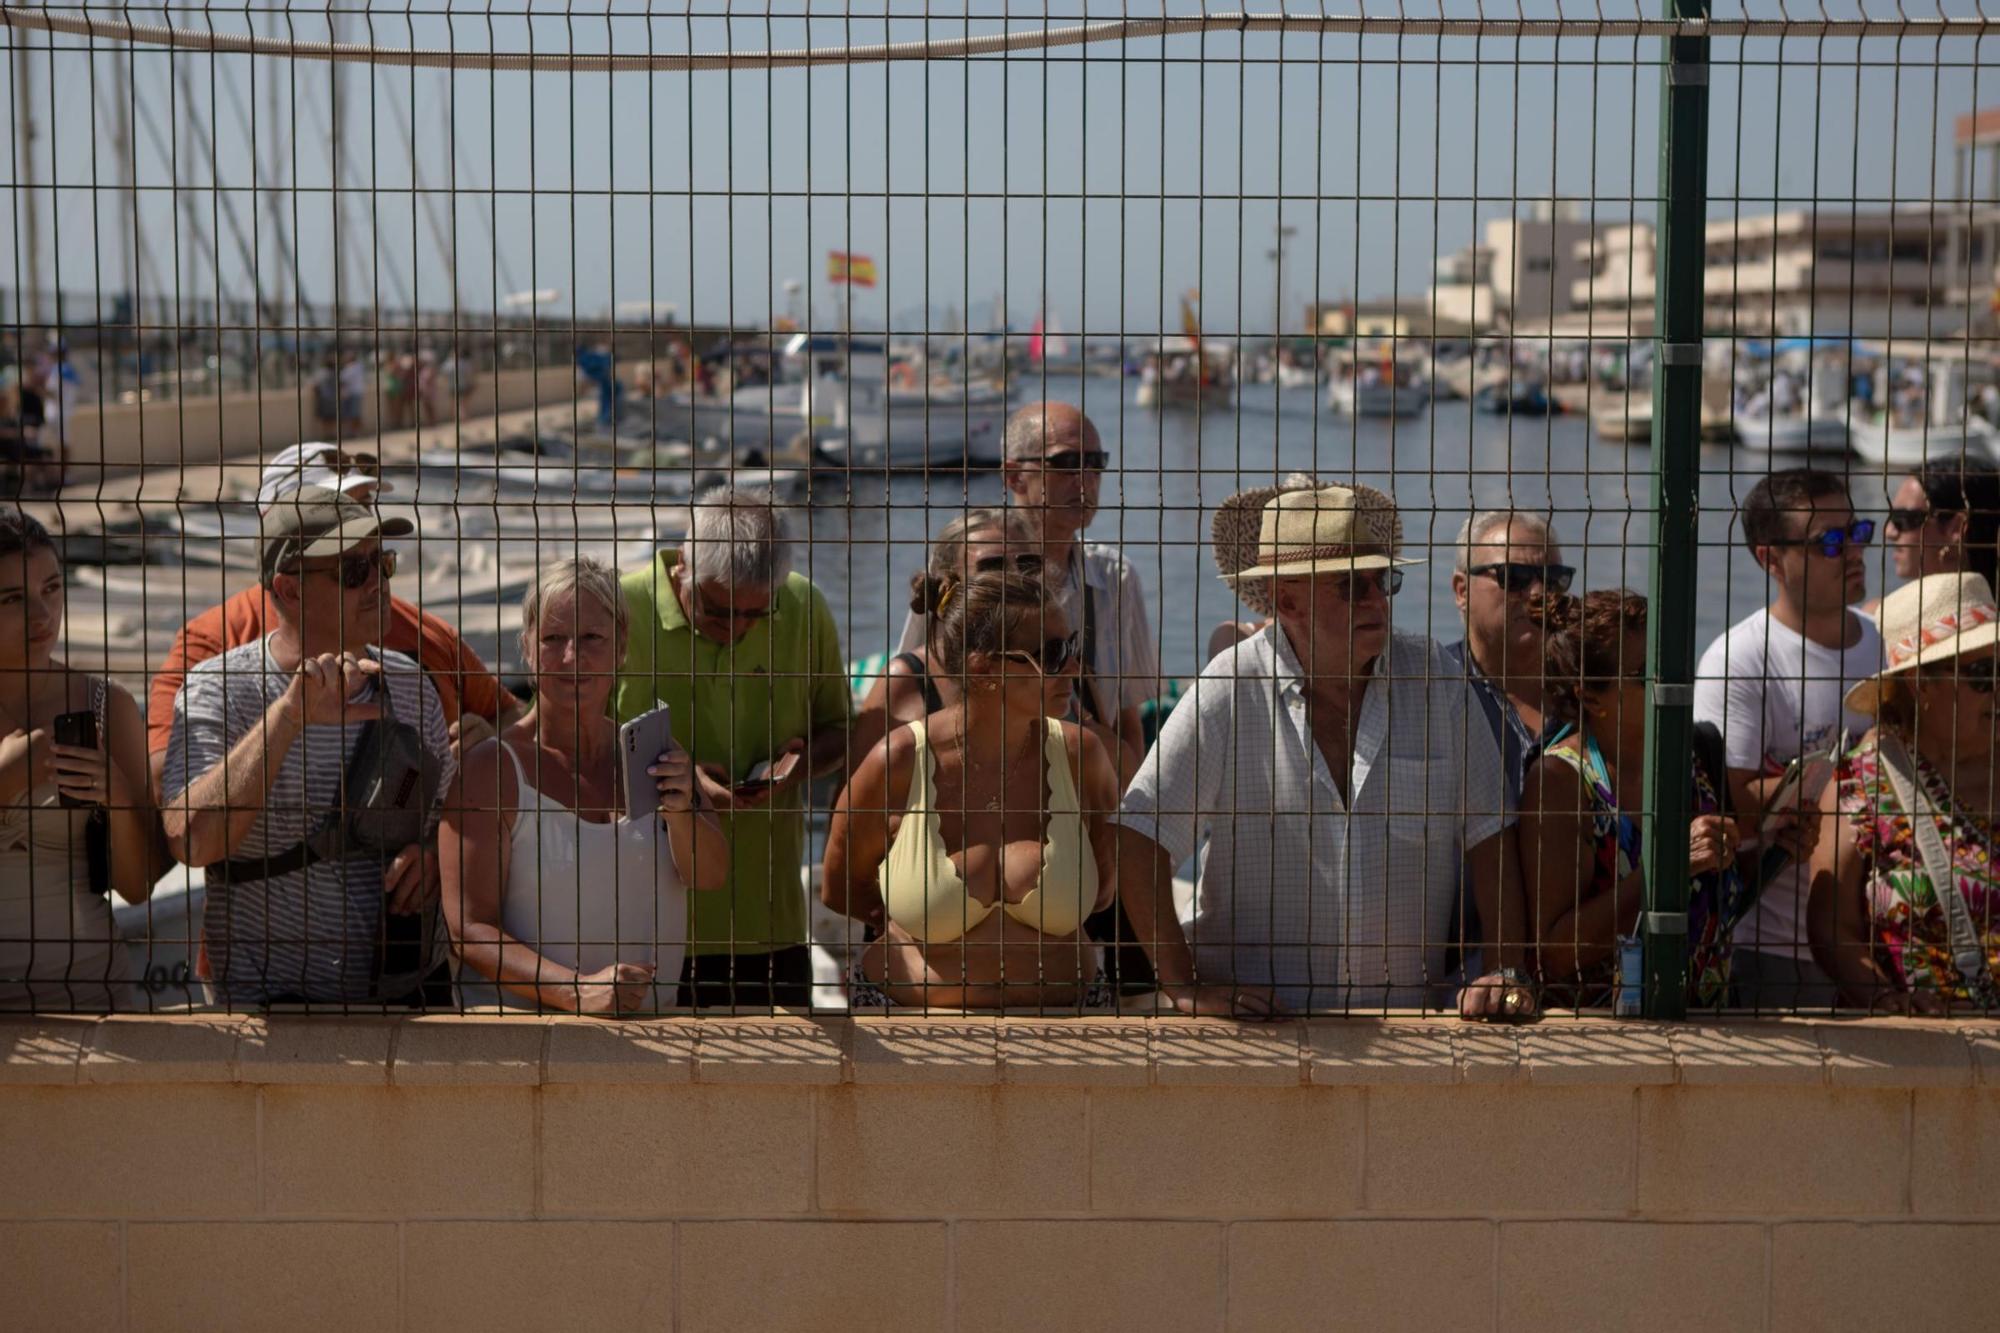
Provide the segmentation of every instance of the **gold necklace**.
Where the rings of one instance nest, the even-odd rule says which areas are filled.
[[[1011,758],[1003,757],[1001,768],[1001,791],[987,800],[984,808],[989,813],[1002,812],[1005,792],[1005,777],[1009,764],[1024,762],[1035,748],[1036,736],[1032,729],[1020,754]],[[957,740],[960,746],[962,757],[969,754],[964,710],[961,709]],[[969,765],[964,765],[965,771],[969,771]]]

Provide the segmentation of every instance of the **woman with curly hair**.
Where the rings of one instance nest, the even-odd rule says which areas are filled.
[[[1549,713],[1561,726],[1527,772],[1520,813],[1522,868],[1541,978],[1553,1001],[1583,1007],[1608,1003],[1613,992],[1619,938],[1636,932],[1643,896],[1640,825],[1646,733],[1647,602],[1626,590],[1598,590],[1579,596],[1545,595],[1532,598],[1528,610],[1544,627]],[[1729,1002],[1730,929],[1750,906],[1756,856],[1738,857],[1738,829],[1731,815],[1719,734],[1709,727],[1697,729],[1691,794],[1688,1000],[1693,1006],[1716,1007]],[[1817,834],[1810,819],[1800,815],[1785,824],[1778,840],[1792,856],[1805,856]]]

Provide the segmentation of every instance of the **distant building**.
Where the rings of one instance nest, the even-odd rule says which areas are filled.
[[[1948,218],[1942,263],[1945,294],[1952,303],[1965,308],[1969,329],[1989,335],[2000,329],[2000,292],[1996,292],[1996,280],[2000,280],[2000,107],[1991,107],[1956,118],[1954,152],[1953,201]]]
[[[1481,242],[1439,258],[1429,300],[1441,318],[1484,330],[1548,325],[1551,321],[1579,309],[1574,296],[1575,283],[1589,274],[1588,258],[1579,258],[1578,246],[1594,239],[1604,229],[1573,202],[1540,203],[1526,217],[1493,219],[1484,226]]]
[[[1399,302],[1384,301],[1313,304],[1307,307],[1305,326],[1324,338],[1406,338],[1461,337],[1471,332],[1470,326],[1432,311],[1428,303],[1420,300],[1407,300]]]
[[[1891,210],[1805,209],[1710,220],[1705,231],[1705,327],[1712,332],[1753,336],[1916,337],[1961,334],[1966,328],[1966,264],[1950,260],[1955,221],[1945,212],[1928,204]],[[1597,316],[1631,320],[1635,333],[1648,333],[1656,294],[1654,228],[1634,221],[1578,246],[1578,260],[1588,260],[1588,274],[1574,285],[1571,298]],[[1992,254],[1991,241],[1969,237],[1966,243]],[[1991,294],[1990,259],[1979,280]],[[2000,223],[1998,208],[1989,222]]]

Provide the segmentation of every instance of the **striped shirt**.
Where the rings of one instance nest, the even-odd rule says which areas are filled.
[[[1275,624],[1213,660],[1171,715],[1125,796],[1116,821],[1148,836],[1179,863],[1199,854],[1194,918],[1188,932],[1199,980],[1275,987],[1279,1002],[1296,1012],[1353,1006],[1400,1007],[1443,1004],[1452,985],[1445,968],[1457,883],[1466,852],[1512,823],[1499,748],[1464,679],[1437,644],[1422,636],[1392,634],[1363,695],[1347,782],[1350,810],[1311,733],[1300,666],[1283,631]]]
[[[443,959],[445,935],[434,919],[427,934],[433,945],[418,967],[379,977],[386,857],[357,857],[245,883],[208,886],[204,917],[205,944],[219,998],[238,1005],[289,995],[327,1002],[399,999]],[[162,783],[168,809],[181,801],[188,785],[221,763],[231,747],[256,726],[293,679],[273,661],[265,638],[204,661],[192,670],[176,700]],[[340,780],[365,724],[357,721],[338,726],[308,725],[281,758],[260,816],[232,855],[233,860],[284,852],[302,841],[337,806]],[[417,726],[426,748],[439,758],[438,805],[452,770],[446,726],[436,691],[409,657],[371,648],[386,668],[384,676],[398,719]]]

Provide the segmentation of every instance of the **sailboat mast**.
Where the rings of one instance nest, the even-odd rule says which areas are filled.
[[[32,56],[25,31],[16,29],[13,34],[15,62],[14,79],[17,98],[16,181],[19,197],[23,200],[22,215],[26,261],[22,311],[23,323],[40,324],[42,312],[41,285],[42,274],[39,211],[35,188],[35,142],[38,137],[33,112]]]

